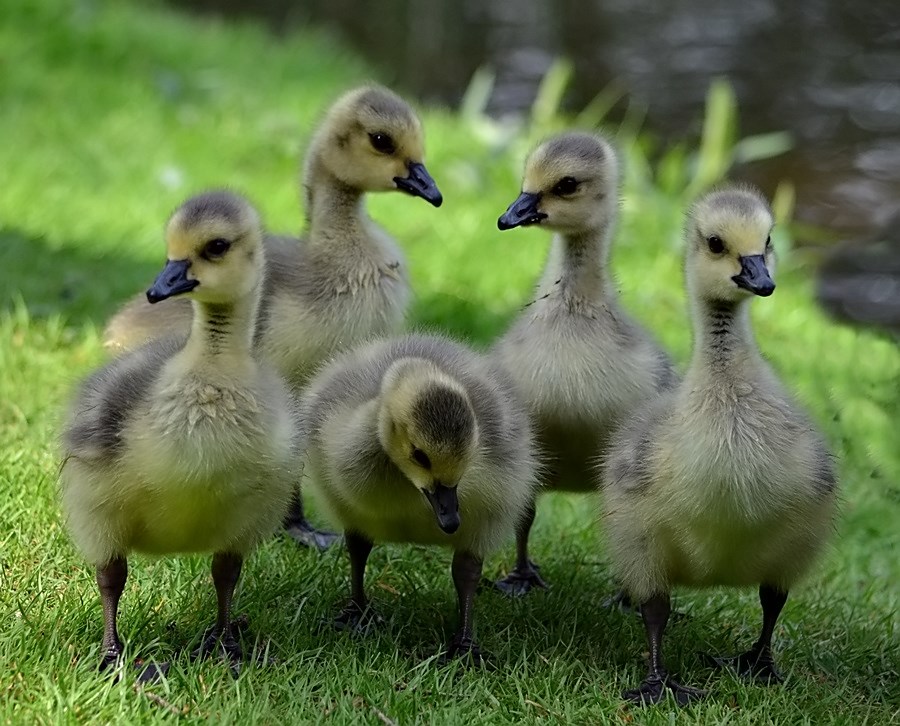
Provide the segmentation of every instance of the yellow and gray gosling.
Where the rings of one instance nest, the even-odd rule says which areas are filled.
[[[447,338],[415,335],[396,339],[373,342],[343,355],[323,369],[313,381],[302,402],[303,419],[309,426],[308,487],[343,532],[351,561],[351,600],[335,621],[341,627],[359,627],[370,618],[363,584],[366,560],[375,541],[442,545],[453,549],[452,574],[459,602],[459,626],[448,647],[448,657],[480,653],[473,639],[473,601],[484,558],[512,534],[532,498],[536,480],[536,463],[528,416],[503,371],[486,358]]]
[[[336,353],[374,336],[398,333],[403,325],[411,294],[405,259],[396,242],[365,213],[364,193],[398,189],[440,207],[443,198],[424,165],[424,134],[418,117],[405,101],[384,87],[365,86],[345,94],[331,107],[313,139],[305,162],[304,184],[308,230],[303,240],[270,236],[265,239],[267,266],[254,343],[257,352],[288,380],[296,392],[302,391],[316,367]],[[128,303],[108,324],[105,337],[107,347],[119,351],[173,331],[188,331],[192,314],[187,300],[172,299],[151,307],[142,295]],[[284,526],[299,544],[325,548],[336,538],[332,534],[316,530],[305,518],[298,492]]]
[[[220,649],[235,663],[242,655],[230,622],[231,601],[245,555],[274,530],[287,508],[302,462],[298,406],[279,375],[254,360],[251,344],[264,266],[260,222],[256,212],[241,196],[217,190],[188,199],[170,218],[166,232],[168,262],[146,295],[153,304],[176,295],[189,298],[195,312],[189,334],[156,339],[108,364],[85,381],[71,407],[62,437],[64,462],[61,472],[62,499],[72,537],[95,568],[104,613],[103,668],[119,661],[123,647],[117,631],[117,607],[127,578],[127,556],[133,551],[157,554],[213,552],[212,575],[218,599],[218,620],[195,655],[208,655]]]
[[[705,693],[675,682],[663,665],[660,645],[670,611],[670,591],[675,584],[699,587],[758,585],[763,614],[762,634],[750,650],[734,658],[716,660],[759,682],[780,681],[771,652],[771,636],[790,587],[808,570],[833,529],[836,481],[831,457],[821,437],[760,354],[752,336],[748,303],[752,297],[772,295],[774,258],[769,235],[774,222],[767,203],[755,189],[734,186],[707,194],[695,204],[686,226],[686,275],[695,340],[693,356],[682,385],[653,402],[616,435],[601,478],[606,500],[603,522],[615,571],[630,596],[640,604],[649,643],[650,663],[648,675],[638,688],[623,694],[631,702],[658,702],[670,691],[681,705]]]
[[[535,223],[556,232],[546,266],[532,301],[494,348],[493,355],[509,371],[530,408],[541,450],[547,457],[547,470],[542,485],[549,490],[592,492],[596,457],[603,455],[611,433],[637,407],[677,380],[667,355],[619,304],[616,288],[608,267],[608,253],[618,214],[618,162],[612,148],[604,138],[585,133],[566,133],[542,143],[526,160],[521,194],[497,222],[501,230]],[[513,571],[496,585],[507,594],[520,595],[545,584],[528,555],[528,538],[535,514],[533,502],[517,533],[517,562]]]

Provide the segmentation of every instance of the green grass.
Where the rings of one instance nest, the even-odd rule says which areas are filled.
[[[246,670],[237,681],[218,663],[191,664],[182,653],[212,617],[214,602],[205,558],[155,560],[135,556],[120,615],[129,655],[176,660],[168,681],[142,691],[97,675],[101,614],[92,575],[67,538],[56,498],[56,435],[61,411],[76,380],[104,360],[97,332],[120,301],[149,282],[163,259],[161,228],[168,213],[184,197],[206,186],[226,184],[251,196],[274,231],[299,231],[302,221],[296,185],[297,164],[319,113],[338,92],[371,72],[327,37],[307,32],[277,40],[255,25],[226,26],[127,3],[10,0],[0,10],[0,534],[0,718],[9,723],[112,722],[182,721],[380,723],[379,712],[399,724],[532,722],[597,723],[886,723],[900,719],[900,631],[898,627],[900,499],[900,353],[889,341],[828,322],[813,303],[811,273],[798,254],[785,255],[776,296],[753,304],[758,337],[766,354],[811,410],[839,457],[844,501],[835,544],[805,586],[791,595],[777,632],[777,653],[789,680],[786,688],[754,688],[703,668],[697,650],[731,651],[754,639],[760,614],[752,592],[680,592],[676,605],[691,616],[672,624],[667,644],[670,663],[688,682],[714,689],[709,700],[680,713],[671,706],[626,710],[617,694],[642,676],[643,631],[638,619],[599,607],[613,587],[589,498],[549,496],[541,502],[532,545],[552,590],[515,603],[487,591],[477,601],[479,639],[492,656],[493,670],[464,671],[428,660],[453,627],[455,606],[446,551],[396,546],[377,547],[369,565],[369,588],[388,625],[365,640],[320,627],[345,597],[348,566],[342,551],[312,554],[276,537],[249,560],[239,592],[238,609],[269,642],[278,664]],[[447,199],[440,211],[395,193],[371,199],[371,213],[404,243],[417,292],[413,320],[488,343],[527,299],[549,242],[539,230],[498,233],[494,220],[517,194],[525,136],[500,133],[476,117],[423,108],[429,164]],[[620,137],[628,168],[614,264],[625,300],[683,363],[689,350],[680,268],[679,233],[690,169],[689,143],[670,155],[657,181],[639,146]],[[492,577],[512,565],[511,545],[486,565]],[[776,242],[787,253],[791,242],[783,230]]]

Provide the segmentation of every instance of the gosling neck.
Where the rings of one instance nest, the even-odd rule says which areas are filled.
[[[694,334],[694,350],[691,365],[692,369],[704,368],[717,371],[732,370],[737,366],[741,366],[760,357],[753,335],[749,313],[749,300],[730,302],[703,300],[693,302],[692,311]]]
[[[314,150],[307,163],[304,176],[304,186],[306,202],[306,212],[310,241],[313,246],[321,242],[331,245],[337,239],[351,240],[363,238],[365,234],[365,222],[366,214],[361,190],[350,186],[343,182],[328,170],[322,160],[320,152]]]
[[[568,303],[585,303],[598,304],[615,298],[615,289],[608,270],[610,224],[600,228],[577,233],[559,233],[554,236],[547,265],[538,290],[538,296],[560,296]]]
[[[230,303],[212,303],[193,300],[193,319],[191,332],[184,352],[192,359],[204,359],[228,357],[250,357],[258,304],[259,284],[251,294]]]

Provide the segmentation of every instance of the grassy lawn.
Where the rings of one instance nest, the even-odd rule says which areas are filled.
[[[0,494],[0,718],[8,723],[199,721],[233,722],[426,723],[562,722],[567,723],[888,723],[900,719],[900,434],[900,355],[894,343],[833,324],[814,307],[810,271],[782,228],[776,241],[783,252],[776,295],[753,305],[760,346],[814,414],[839,457],[844,500],[834,544],[807,584],[792,594],[776,634],[776,649],[789,683],[783,688],[753,688],[705,668],[697,651],[733,651],[755,639],[760,615],[754,592],[679,592],[675,605],[690,616],[670,626],[669,663],[688,683],[713,689],[712,697],[682,713],[667,705],[641,711],[623,707],[618,694],[643,676],[643,629],[638,619],[599,606],[613,589],[590,498],[551,496],[541,501],[532,549],[553,589],[513,603],[488,590],[477,599],[478,632],[494,668],[474,671],[438,667],[431,657],[454,626],[455,605],[447,551],[381,545],[370,558],[368,587],[387,625],[366,639],[322,627],[345,597],[348,567],[344,552],[310,553],[279,537],[268,542],[246,565],[236,607],[269,642],[277,664],[245,670],[236,681],[218,662],[190,663],[184,653],[215,613],[206,557],[155,561],[135,556],[121,611],[120,629],[132,656],[176,660],[168,680],[142,691],[96,674],[102,617],[93,576],[66,536],[56,497],[56,435],[61,411],[76,380],[104,360],[98,333],[119,302],[151,281],[163,258],[162,225],[170,210],[189,194],[208,186],[226,184],[251,196],[274,232],[297,232],[303,224],[296,182],[298,163],[319,113],[340,90],[374,73],[324,35],[300,34],[277,40],[255,25],[223,26],[132,3],[50,0],[9,0],[0,7]],[[414,323],[450,330],[486,345],[528,298],[550,238],[536,229],[499,233],[494,221],[518,192],[520,165],[527,141],[517,135],[500,144],[479,120],[437,109],[422,109],[428,140],[428,165],[446,197],[442,209],[394,193],[371,199],[370,213],[404,243],[417,292]],[[619,139],[629,163],[614,263],[626,303],[684,363],[689,351],[679,252],[683,199],[672,184],[654,182],[639,148],[623,137]],[[491,577],[512,566],[512,544],[485,567]]]

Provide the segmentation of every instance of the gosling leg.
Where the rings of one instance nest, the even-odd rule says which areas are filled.
[[[645,627],[649,649],[649,667],[647,676],[638,688],[623,692],[623,698],[638,704],[654,704],[665,700],[668,691],[673,695],[678,705],[683,706],[706,695],[704,691],[681,685],[668,674],[662,659],[662,639],[671,611],[669,594],[667,593],[653,596],[641,604],[641,614]]]
[[[119,602],[127,580],[128,570],[126,558],[120,556],[112,559],[104,565],[96,567],[96,581],[100,592],[104,621],[102,644],[103,655],[99,667],[101,671],[116,666],[122,655],[123,646],[117,630],[117,616]]]
[[[782,678],[777,669],[771,649],[771,643],[775,626],[788,596],[787,592],[768,585],[761,585],[759,589],[759,598],[763,613],[763,621],[760,636],[749,650],[736,656],[726,657],[714,657],[713,660],[716,665],[733,669],[743,678],[762,685],[772,685],[782,682]]]
[[[316,529],[305,517],[303,502],[299,489],[294,489],[289,510],[283,521],[283,526],[286,532],[294,541],[303,546],[320,550],[324,550],[338,540],[340,535],[327,531]]]
[[[379,619],[369,607],[364,587],[364,579],[367,560],[373,546],[373,542],[362,535],[354,532],[345,532],[344,538],[350,560],[351,578],[351,596],[349,602],[338,615],[334,622],[335,627],[342,630],[364,631]]]
[[[211,567],[212,576],[217,598],[217,616],[215,625],[207,631],[200,646],[192,655],[195,658],[207,657],[218,652],[230,661],[235,666],[239,664],[242,658],[242,650],[236,637],[231,619],[231,610],[234,591],[242,569],[242,556],[235,553],[218,552],[214,554]]]
[[[452,576],[458,599],[459,619],[458,628],[448,646],[444,660],[446,661],[455,657],[469,657],[477,663],[481,660],[482,656],[479,648],[473,637],[474,607],[474,599],[477,587],[482,573],[483,561],[471,553],[458,551],[454,555],[451,568]]]
[[[495,583],[495,587],[508,596],[523,596],[535,588],[546,589],[547,585],[539,573],[539,566],[530,560],[528,554],[528,542],[531,530],[536,514],[535,501],[532,500],[517,527],[516,536],[517,559],[515,568],[504,578]]]

